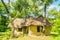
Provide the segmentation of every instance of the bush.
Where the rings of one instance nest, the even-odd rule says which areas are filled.
[[[0,32],[5,32],[7,30],[7,26],[1,25],[0,26]]]

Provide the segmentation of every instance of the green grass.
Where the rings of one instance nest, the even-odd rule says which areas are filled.
[[[4,39],[5,38],[9,38],[10,34],[10,30],[9,32],[0,32],[0,40]]]
[[[18,36],[14,37],[16,38],[10,39],[9,38],[11,32],[0,32],[0,40],[60,40],[60,35],[58,34],[52,34],[49,36],[42,36],[44,35],[38,36],[26,36],[28,35],[23,36],[22,34],[17,37]]]

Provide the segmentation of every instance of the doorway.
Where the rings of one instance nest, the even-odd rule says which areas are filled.
[[[37,32],[43,32],[43,26],[37,26]]]
[[[23,32],[24,34],[28,34],[28,28],[27,27],[23,27]]]

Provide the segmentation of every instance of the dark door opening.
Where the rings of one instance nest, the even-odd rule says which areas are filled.
[[[37,32],[40,32],[40,26],[37,26]]]
[[[26,27],[24,27],[24,33],[27,34],[28,34],[28,28]]]
[[[18,28],[18,31],[22,32],[22,28]]]
[[[43,26],[37,26],[37,32],[43,32]]]

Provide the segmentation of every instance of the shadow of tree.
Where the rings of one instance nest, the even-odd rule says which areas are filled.
[[[49,35],[55,38],[59,36],[60,34],[51,34]]]

